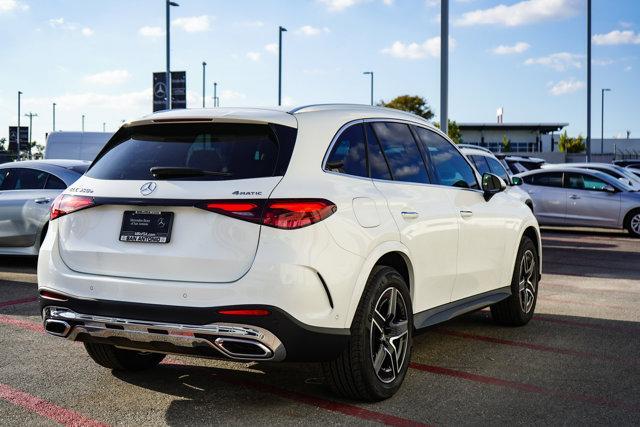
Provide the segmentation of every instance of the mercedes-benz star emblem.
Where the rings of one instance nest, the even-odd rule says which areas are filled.
[[[146,196],[150,194],[156,190],[157,184],[154,182],[147,182],[140,187],[140,193],[144,196]]]

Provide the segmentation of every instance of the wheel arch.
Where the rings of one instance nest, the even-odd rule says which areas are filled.
[[[625,215],[623,221],[623,228],[628,229],[633,214],[640,212],[640,207],[636,207],[628,210]]]
[[[538,255],[539,274],[542,275],[542,244],[540,232],[538,228],[531,225],[528,225],[524,230],[521,235],[520,240],[521,241],[523,237],[527,237],[531,239],[534,243],[537,249]]]
[[[384,242],[374,249],[366,259],[362,267],[355,286],[345,321],[345,327],[350,327],[354,316],[372,270],[379,265],[386,265],[396,269],[403,277],[407,283],[412,299],[414,295],[414,270],[413,265],[410,259],[408,248],[399,242]]]

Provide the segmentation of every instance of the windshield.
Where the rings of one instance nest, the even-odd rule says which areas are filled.
[[[276,137],[269,125],[239,124],[209,124],[165,124],[140,126],[132,129],[125,138],[110,142],[86,174],[90,177],[100,179],[133,180],[151,180],[158,177],[150,170],[182,170],[188,172],[178,174],[174,172],[170,179],[195,181],[256,178],[274,176],[278,165],[279,145]]]

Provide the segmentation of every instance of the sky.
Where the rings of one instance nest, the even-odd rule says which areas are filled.
[[[405,94],[425,96],[437,116],[439,111],[439,64],[440,0],[175,0],[181,5],[171,9],[171,70],[187,72],[188,108],[202,106],[202,61],[206,61],[206,105],[212,106],[213,81],[217,81],[221,106],[276,106],[278,25],[287,28],[283,44],[283,103],[288,106],[330,102],[369,103],[369,81],[362,71],[374,71],[376,102]],[[39,114],[33,118],[33,139],[42,143],[52,128],[52,103],[56,101],[56,130],[80,130],[83,113],[86,131],[116,131],[121,122],[151,113],[152,72],[165,69],[165,0],[0,0],[0,138],[8,135],[8,126],[17,124],[17,91],[22,91],[22,112]],[[450,0],[450,118],[459,122],[496,122],[496,108],[504,107],[504,122],[567,122],[569,135],[586,134],[586,0]],[[640,137],[640,0],[593,0],[592,136],[599,139],[601,88],[612,88],[606,95],[605,137]]]

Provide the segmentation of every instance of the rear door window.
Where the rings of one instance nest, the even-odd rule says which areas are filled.
[[[587,174],[569,173],[566,177],[566,184],[567,188],[575,189],[579,190],[598,191],[603,191],[609,184],[602,180],[593,176]]]
[[[91,178],[117,180],[150,180],[155,178],[149,170],[154,167],[175,168],[188,168],[192,171],[199,170],[204,174],[169,178],[190,181],[240,179],[268,177],[284,174],[282,163],[283,159],[288,163],[293,147],[292,141],[279,141],[269,125],[230,124],[221,123],[219,124],[163,124],[139,126],[131,129],[124,137],[110,141],[86,174]],[[284,134],[295,137],[295,133],[281,132]]]
[[[563,172],[548,172],[546,173],[540,173],[527,176],[523,178],[524,182],[531,185],[540,186],[562,188],[563,186]]]
[[[388,163],[393,179],[399,181],[421,183],[429,183],[429,177],[423,159],[408,125],[402,123],[388,122],[374,122],[371,125],[379,141],[385,157]]]
[[[370,174],[371,178],[385,180],[391,180],[392,178],[387,161],[383,153],[379,142],[370,124],[365,124],[368,153],[368,159],[370,170]]]
[[[485,156],[477,155],[476,155],[469,156],[476,167],[476,168],[480,174],[480,175],[484,175],[484,173],[490,173],[491,171],[489,166],[486,160],[485,161]]]
[[[45,172],[33,169],[21,168],[12,168],[14,169],[9,169],[1,185],[0,190],[22,190],[43,189],[47,178],[49,174]]]
[[[364,177],[368,177],[367,166],[366,146],[363,128],[362,124],[356,124],[348,128],[342,132],[336,141],[325,165],[325,169],[329,171],[351,175]]]

